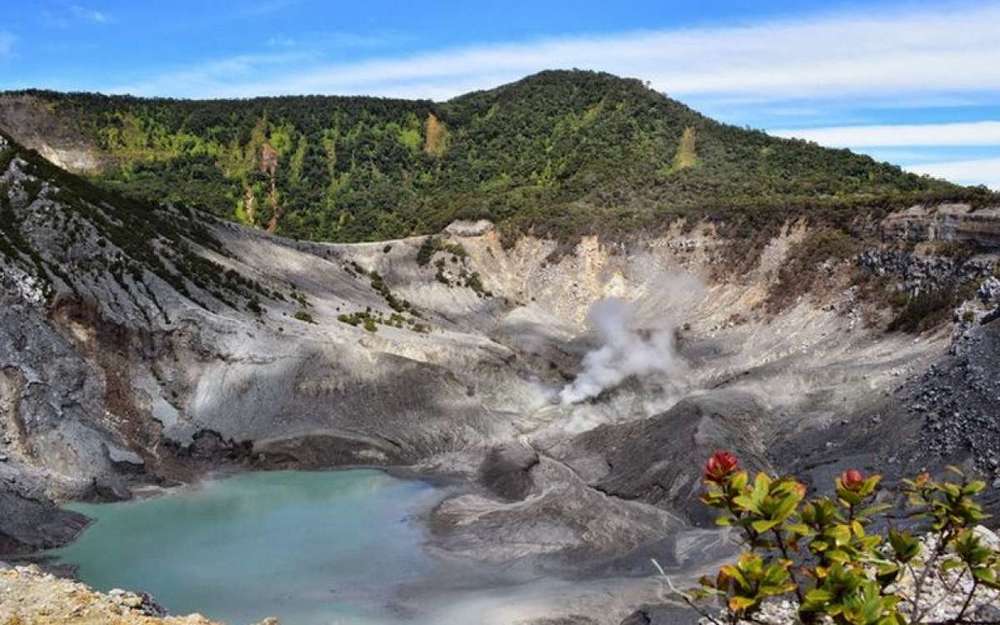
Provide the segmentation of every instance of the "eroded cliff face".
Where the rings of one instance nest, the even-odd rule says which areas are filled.
[[[100,172],[107,164],[99,149],[91,143],[78,128],[74,128],[67,120],[54,112],[50,103],[31,95],[7,95],[0,99],[0,131],[16,136],[24,146],[34,150],[59,167],[75,173],[90,174]]]
[[[968,204],[948,203],[934,206],[914,206],[907,210],[890,215],[882,222],[882,229],[886,238],[911,242],[943,242],[969,245],[985,249],[997,249],[1000,245],[1000,208],[996,207],[975,208]]]
[[[926,419],[909,411],[931,363],[948,363],[954,336],[974,343],[995,329],[988,322],[996,301],[969,296],[956,321],[917,335],[885,332],[886,303],[869,297],[857,271],[897,282],[902,293],[926,285],[926,274],[909,271],[930,257],[912,248],[894,262],[862,256],[822,263],[811,291],[777,311],[767,305],[790,253],[811,232],[805,224],[791,224],[755,254],[746,273],[724,270],[728,242],[708,223],[621,245],[586,238],[571,248],[527,236],[506,248],[490,223],[456,224],[440,236],[351,245],[303,243],[165,208],[145,216],[79,190],[69,191],[17,154],[1,165],[0,282],[0,495],[30,502],[41,524],[0,522],[1,548],[20,552],[66,540],[82,526],[80,518],[59,516],[48,499],[126,497],[136,485],[187,480],[224,465],[252,468],[403,464],[424,472],[461,477],[466,487],[433,512],[434,546],[448,553],[519,569],[608,576],[642,573],[651,553],[676,570],[687,570],[730,549],[723,536],[697,527],[705,521],[696,500],[701,459],[716,447],[734,448],[753,466],[799,471],[818,482],[849,464],[896,474],[946,461],[981,464],[993,447],[972,451],[955,442],[969,424],[956,424],[935,457],[925,454]],[[592,303],[608,296],[631,300],[631,329],[642,342],[658,335],[671,345],[672,366],[642,370],[576,404],[560,403],[558,394],[588,366],[583,356],[601,345],[585,322]],[[885,237],[897,236],[900,224],[930,240],[976,230],[962,222],[943,230],[936,220],[988,212],[917,208],[885,221]],[[948,271],[985,285],[997,260],[987,227],[974,239],[983,247],[971,264],[949,265]],[[147,217],[169,233],[138,237]],[[653,590],[629,587],[633,605]]]

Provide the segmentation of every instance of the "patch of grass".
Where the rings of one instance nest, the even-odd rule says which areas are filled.
[[[696,132],[693,127],[689,126],[684,129],[675,155],[671,167],[671,173],[676,172],[696,166],[698,162],[696,151]]]
[[[919,333],[935,327],[949,319],[953,308],[957,303],[957,294],[955,288],[937,288],[921,292],[909,298],[906,303],[889,324],[887,330],[891,332]]]

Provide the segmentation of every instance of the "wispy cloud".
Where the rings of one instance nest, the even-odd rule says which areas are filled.
[[[913,165],[905,168],[915,173],[926,174],[935,177],[942,178],[964,184],[984,184],[992,189],[1000,191],[1000,157],[994,158],[959,161],[953,161]]]
[[[102,11],[78,5],[70,5],[70,11],[73,16],[80,20],[98,24],[105,24],[112,21],[110,16],[106,13]]]
[[[847,147],[851,148],[909,146],[971,146],[1000,145],[1000,121],[981,121],[962,123],[877,125],[843,126],[801,129],[776,129],[769,133],[782,137],[806,139],[830,147]]]
[[[253,17],[258,17],[268,15],[285,10],[295,5],[300,3],[301,0],[258,0],[240,9],[239,13],[244,16]]]
[[[906,98],[1000,90],[1000,46],[996,45],[996,24],[1000,22],[1000,3],[956,9],[952,6],[920,11],[842,14],[767,21],[741,26],[634,32],[608,36],[577,36],[430,51],[405,57],[372,59],[349,63],[288,67],[270,73],[256,72],[236,78],[221,76],[211,84],[171,84],[174,96],[179,88],[186,95],[244,95],[295,93],[360,93],[445,99],[470,88],[484,88],[546,68],[588,67],[649,80],[653,87],[675,96],[745,98],[757,101],[892,96]],[[141,93],[153,93],[163,81],[133,84]]]
[[[255,79],[261,71],[267,71],[275,67],[283,67],[308,61],[312,58],[310,53],[289,50],[280,52],[242,55],[208,61],[195,65],[166,72],[153,78],[134,83],[127,83],[110,87],[108,91],[114,93],[129,93],[143,95],[160,95],[177,97],[194,96],[210,98],[232,96],[231,92],[222,88],[223,84],[231,84],[235,81]]]
[[[0,61],[9,58],[13,55],[15,41],[16,39],[14,35],[5,31],[0,31]]]
[[[97,25],[109,24],[114,22],[113,16],[104,11],[77,4],[61,5],[58,10],[50,9],[41,10],[40,15],[45,24],[51,27],[66,29],[82,23]]]
[[[412,39],[408,35],[393,31],[359,32],[344,31],[335,31],[331,32],[311,33],[302,36],[293,37],[282,35],[275,35],[268,38],[266,42],[267,46],[273,48],[307,48],[319,50],[336,49],[372,49],[402,43]]]

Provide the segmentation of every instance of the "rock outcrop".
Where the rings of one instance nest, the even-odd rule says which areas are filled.
[[[961,243],[974,248],[1000,250],[1000,207],[976,208],[968,204],[956,203],[947,203],[933,206],[914,206],[907,210],[894,213],[885,218],[881,224],[885,238],[910,242],[921,242],[929,241]]]
[[[8,95],[0,99],[0,131],[17,135],[22,144],[36,151],[56,165],[72,172],[89,174],[101,171],[107,163],[96,146],[91,145],[80,130],[72,125],[70,121],[56,114],[50,104],[35,96],[28,94]]]

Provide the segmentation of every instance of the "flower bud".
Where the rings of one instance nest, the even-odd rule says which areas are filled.
[[[864,476],[861,471],[854,469],[848,469],[841,474],[840,481],[844,488],[850,491],[856,491],[860,489],[865,480]]]
[[[739,461],[736,456],[727,451],[716,451],[708,460],[704,469],[704,479],[716,483],[721,483],[737,469]]]

